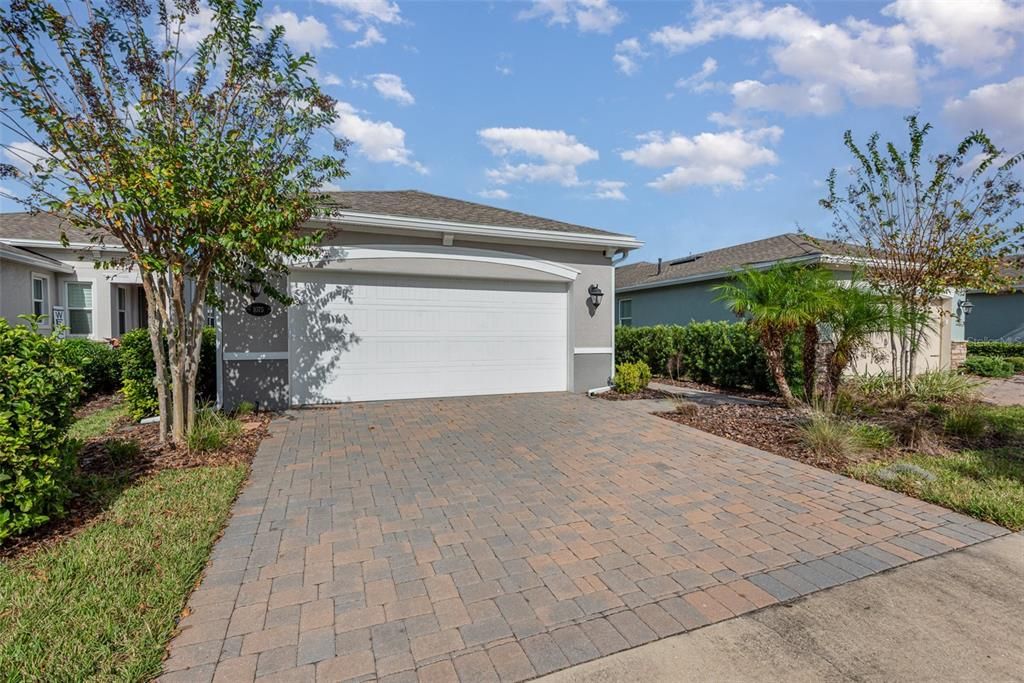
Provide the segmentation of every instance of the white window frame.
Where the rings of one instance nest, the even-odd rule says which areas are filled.
[[[115,298],[115,308],[117,331],[118,338],[129,331],[128,308],[128,302],[129,296],[127,287],[120,285],[116,287]]]
[[[31,272],[31,290],[30,294],[32,302],[32,314],[36,316],[35,309],[35,305],[38,300],[42,303],[43,314],[43,319],[38,327],[48,329],[51,327],[52,317],[50,306],[49,277],[41,273]],[[35,298],[35,283],[37,280],[42,282],[42,288],[43,298],[40,300]]]
[[[67,336],[72,337],[89,338],[96,334],[96,326],[97,322],[96,311],[96,299],[97,289],[95,281],[87,280],[67,280],[65,283],[65,310],[67,330]],[[92,303],[92,308],[74,308],[70,307],[69,287],[73,285],[86,285],[90,288]],[[89,310],[91,314],[91,332],[87,334],[75,333],[71,332],[71,314],[72,310]]]
[[[617,301],[618,311],[618,324],[632,327],[633,318],[631,309],[633,300],[631,299],[620,299]],[[630,314],[627,318],[622,315],[622,306],[625,302],[630,304]]]

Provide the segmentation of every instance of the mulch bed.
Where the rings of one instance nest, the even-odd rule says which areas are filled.
[[[624,400],[661,399],[672,398],[669,394],[644,387],[644,389],[639,392],[632,394],[625,394],[619,393],[613,389],[609,391],[594,395],[605,400],[618,401]]]
[[[772,405],[739,405],[695,406],[685,413],[671,412],[658,413],[658,416],[725,438],[815,466],[837,472],[842,472],[847,462],[822,458],[802,444],[798,428],[804,417],[774,400]]]
[[[224,448],[210,452],[194,452],[159,442],[159,426],[155,424],[139,425],[122,418],[111,432],[87,441],[79,451],[77,477],[99,476],[116,478],[124,489],[142,477],[151,476],[162,470],[250,463],[260,443],[267,434],[271,414],[261,413],[239,418],[243,426],[242,433]],[[68,501],[66,514],[63,518],[54,520],[0,547],[0,560],[6,560],[56,544],[88,527],[105,508],[96,499],[86,495],[78,495]],[[106,441],[115,440],[134,440],[140,447],[139,454],[128,463],[114,464],[105,449]],[[88,402],[75,415],[80,415],[113,405],[116,399],[105,397]]]

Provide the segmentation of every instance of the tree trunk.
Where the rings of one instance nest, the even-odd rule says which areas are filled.
[[[815,388],[817,369],[817,361],[819,338],[819,331],[816,323],[809,323],[804,326],[803,337],[803,348],[802,352],[803,360],[804,397],[806,402],[810,403],[815,398]]]
[[[164,304],[148,274],[143,274],[142,279],[143,290],[146,298],[148,313],[147,325],[155,364],[155,377],[154,382],[157,393],[159,424],[159,442],[166,442],[170,429],[168,408],[169,406],[167,386],[165,349],[163,344],[164,330],[160,311]]]
[[[784,345],[785,335],[778,334],[773,332],[763,332],[762,337],[762,342],[765,349],[767,362],[771,374],[781,396],[788,407],[796,406],[797,402],[789,386],[785,376],[784,353]]]

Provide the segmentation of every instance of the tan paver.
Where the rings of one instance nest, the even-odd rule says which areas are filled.
[[[275,421],[254,462],[252,476],[211,559],[211,580],[193,594],[187,627],[171,645],[167,673],[246,680],[269,673],[323,680],[370,679],[399,674],[401,679],[442,680],[463,677],[521,680],[788,600],[1007,532],[945,509],[738,444],[608,402],[566,393],[358,404],[294,411]],[[230,564],[238,584],[226,585],[221,569]],[[231,637],[241,640],[240,656],[225,645]]]

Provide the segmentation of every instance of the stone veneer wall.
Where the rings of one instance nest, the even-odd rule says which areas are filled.
[[[951,359],[950,361],[951,369],[955,370],[959,368],[967,357],[967,341],[951,341]]]

